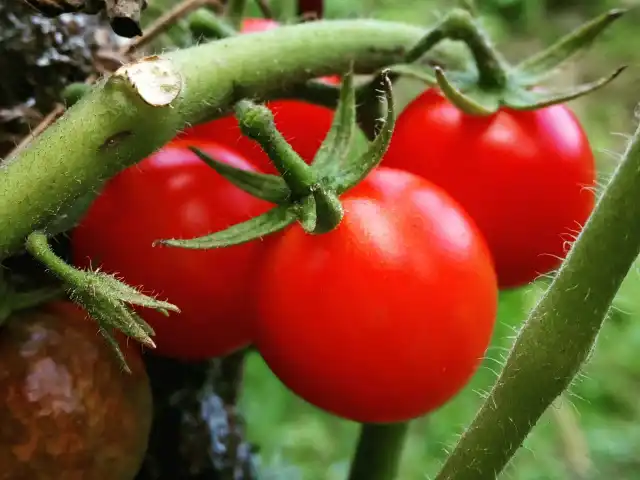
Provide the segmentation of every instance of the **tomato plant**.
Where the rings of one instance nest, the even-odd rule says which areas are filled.
[[[384,160],[384,165],[403,169],[420,175],[442,187],[463,205],[482,231],[492,252],[501,287],[516,287],[527,283],[559,266],[566,253],[568,242],[572,241],[592,211],[594,204],[595,169],[593,155],[587,138],[576,117],[566,106],[557,105],[532,111],[518,111],[503,109],[491,116],[471,116],[459,110],[435,89],[430,89],[413,101],[399,116],[391,143]]]
[[[256,346],[273,372],[294,392],[311,403],[334,414],[360,422],[396,422],[419,416],[444,404],[467,383],[482,358],[491,336],[497,308],[496,278],[491,259],[483,238],[458,204],[438,187],[415,175],[395,169],[379,168],[343,197],[345,216],[338,229],[323,235],[307,235],[298,224],[285,231],[267,255],[258,288],[259,314],[256,321]]]
[[[296,152],[308,163],[312,161],[323,140],[330,129],[334,113],[331,109],[321,106],[297,100],[289,100],[285,99],[266,102],[269,107],[274,114],[276,127],[291,145]],[[232,115],[186,129],[179,137],[184,138],[201,138],[227,145],[246,158],[251,160],[259,169],[267,173],[276,173],[275,168],[266,154],[256,142],[244,136],[240,130],[237,119]],[[243,20],[241,33],[251,33],[269,30],[281,26],[277,22],[268,19],[254,18],[247,18]],[[322,77],[328,83],[339,84],[340,80],[338,76]]]
[[[4,478],[20,479],[81,478],[133,478],[142,464],[151,427],[152,403],[149,381],[140,354],[140,347],[133,343],[120,345],[132,374],[125,373],[110,348],[98,332],[95,322],[87,318],[85,312],[68,302],[57,302],[14,313],[3,327],[0,337],[0,381],[2,421],[0,459]]]
[[[182,312],[168,317],[148,309],[140,309],[140,315],[154,327],[158,353],[185,359],[201,359],[223,355],[247,344],[250,338],[247,322],[251,313],[247,295],[247,283],[263,248],[263,241],[222,249],[205,251],[154,247],[152,242],[165,238],[190,238],[205,235],[259,215],[268,209],[269,204],[255,198],[231,184],[187,149],[188,145],[196,146],[213,157],[239,168],[253,169],[252,165],[238,155],[219,145],[200,140],[191,142],[176,141],[138,164],[123,171],[109,182],[72,235],[74,263],[83,267],[101,268],[116,274],[132,285],[142,285],[145,289],[178,305]]]

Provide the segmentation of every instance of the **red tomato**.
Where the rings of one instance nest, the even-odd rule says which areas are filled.
[[[568,246],[588,217],[594,206],[595,169],[593,156],[587,137],[573,113],[564,106],[553,106],[535,111],[521,112],[505,109],[489,117],[470,116],[457,109],[436,90],[430,89],[413,101],[399,116],[391,144],[382,164],[418,174],[442,187],[463,205],[482,231],[492,252],[501,287],[516,287],[527,283],[559,266]]]
[[[139,286],[177,305],[182,312],[168,317],[149,309],[140,309],[139,313],[156,330],[157,353],[190,361],[224,355],[249,343],[248,320],[252,313],[247,298],[247,285],[253,273],[255,263],[262,255],[263,243],[258,241],[234,247],[212,250],[193,250],[151,246],[155,240],[169,238],[193,238],[221,230],[265,212],[269,207],[269,203],[256,199],[228,182],[186,148],[195,142],[174,142],[138,164],[125,170],[111,180],[73,233],[72,240],[74,262],[81,267],[101,268],[106,271],[115,273],[130,285]],[[253,170],[252,165],[234,153],[216,144],[199,141],[195,145],[216,158],[236,167]]]
[[[244,18],[242,21],[242,25],[240,31],[244,34],[267,31],[273,29],[280,27],[280,24],[274,20],[262,18]]]
[[[325,107],[296,100],[277,100],[266,103],[274,114],[276,126],[293,148],[307,163],[311,162],[330,128],[333,120],[334,111]],[[202,138],[228,146],[250,160],[261,170],[268,173],[277,173],[275,168],[266,154],[256,142],[243,135],[239,127],[237,119],[233,116],[229,116],[189,128],[180,134],[178,138]],[[247,18],[243,20],[242,33],[251,33],[269,30],[279,27],[278,23],[272,20],[256,18]],[[341,79],[337,76],[321,77],[326,82],[339,84]]]
[[[399,170],[380,168],[342,198],[346,217],[337,229],[324,235],[308,235],[297,225],[285,231],[267,254],[257,290],[259,309],[255,327],[256,346],[271,369],[288,388],[312,404],[334,414],[354,421],[379,423],[403,421],[422,415],[446,403],[466,384],[476,369],[490,341],[497,309],[497,286],[491,258],[483,239],[464,211],[444,191],[419,177]]]

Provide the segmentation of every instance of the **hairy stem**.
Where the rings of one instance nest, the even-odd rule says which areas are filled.
[[[616,293],[640,251],[640,203],[636,202],[640,189],[640,127],[636,132],[622,160],[585,227],[552,284],[531,312],[514,345],[503,369],[489,396],[437,476],[437,480],[475,480],[481,478],[493,478],[500,473],[543,413],[569,385],[592,350],[597,336]]]
[[[487,34],[474,19],[468,10],[457,9],[452,11],[417,44],[407,55],[405,61],[409,63],[416,61],[427,51],[440,42],[445,39],[457,40],[465,43],[473,55],[479,73],[478,84],[488,89],[504,88],[508,79],[508,66],[501,54],[496,50]]]
[[[409,422],[393,424],[362,424],[360,436],[348,480],[393,480],[397,476],[400,459],[409,424]]]
[[[290,26],[246,36],[239,36],[169,53],[163,57],[179,72],[182,84],[179,95],[167,106],[154,106],[141,101],[126,82],[102,81],[49,128],[16,156],[7,160],[0,171],[0,260],[19,250],[28,234],[34,230],[43,228],[84,194],[99,187],[102,181],[142,159],[169,141],[185,126],[219,117],[229,112],[232,104],[245,94],[259,99],[283,88],[317,77],[347,70],[352,63],[357,71],[369,71],[401,61],[406,53],[422,36],[422,29],[392,22],[358,20],[354,21],[322,21]]]

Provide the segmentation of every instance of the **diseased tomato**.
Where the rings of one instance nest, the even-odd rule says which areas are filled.
[[[121,342],[121,347],[132,373],[128,374],[123,371],[113,352],[99,333],[97,324],[71,303],[57,302],[37,308],[14,313],[0,331],[0,380],[1,406],[0,453],[1,477],[7,479],[51,480],[66,479],[133,479],[140,468],[146,451],[151,425],[153,407],[149,382],[140,354],[140,345]]]
[[[554,106],[534,111],[521,112],[504,109],[489,117],[470,116],[457,109],[435,89],[430,89],[413,101],[399,116],[391,143],[382,164],[418,174],[442,187],[464,206],[484,234],[494,257],[500,286],[505,288],[521,286],[558,267],[565,255],[567,247],[587,219],[594,206],[595,167],[593,155],[586,136],[574,114],[566,106]]]
[[[381,167],[343,197],[345,216],[338,229],[323,235],[308,235],[298,225],[291,227],[274,243],[265,260],[257,291],[259,310],[255,326],[256,346],[271,369],[288,388],[312,404],[336,415],[356,421],[378,423],[404,421],[427,413],[446,403],[466,384],[476,369],[489,343],[496,315],[497,291],[495,272],[484,240],[464,211],[440,188],[410,173]]]
[[[333,121],[334,111],[325,107],[297,100],[274,100],[266,104],[274,114],[275,122],[277,128],[292,147],[307,163],[311,163],[316,153],[329,130]],[[252,161],[257,168],[267,173],[276,173],[276,169],[258,143],[242,135],[237,119],[233,116],[228,116],[189,128],[180,134],[178,138],[201,138],[219,143],[228,146],[246,158]],[[272,20],[256,18],[245,18],[243,22],[241,33],[251,33],[264,31],[279,27],[278,23]],[[339,84],[341,79],[337,76],[330,76],[321,78],[330,83]]]
[[[153,247],[153,241],[169,238],[192,238],[218,231],[263,213],[270,208],[270,204],[255,198],[231,184],[187,149],[187,145],[196,146],[217,159],[239,168],[254,170],[251,164],[225,147],[201,140],[172,143],[140,163],[125,170],[111,180],[72,235],[73,259],[78,266],[96,268],[115,273],[130,285],[139,286],[177,305],[182,312],[168,317],[149,309],[140,309],[139,314],[152,325],[156,333],[157,353],[188,360],[202,359],[224,355],[249,343],[250,336],[247,324],[251,311],[247,296],[247,286],[265,242],[257,241],[234,247],[211,250]]]

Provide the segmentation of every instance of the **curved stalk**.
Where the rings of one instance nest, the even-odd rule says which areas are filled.
[[[180,79],[179,94],[167,104],[154,106],[142,101],[128,81],[102,81],[55,123],[16,156],[7,160],[0,173],[0,260],[19,250],[28,234],[47,225],[86,193],[98,187],[104,179],[137,162],[168,142],[186,125],[206,121],[228,113],[233,103],[244,95],[261,98],[281,89],[315,77],[347,70],[353,62],[355,69],[369,71],[401,61],[406,52],[422,37],[423,29],[393,22],[356,20],[352,21],[321,21],[289,26],[262,33],[231,38],[169,53],[163,57]]]
[[[550,287],[531,312],[519,334],[502,371],[489,396],[447,460],[436,480],[473,480],[496,477],[504,468],[544,412],[569,385],[592,350],[597,336],[616,293],[640,252],[640,203],[636,200],[640,190],[640,128],[638,128],[622,160],[593,213]]]

